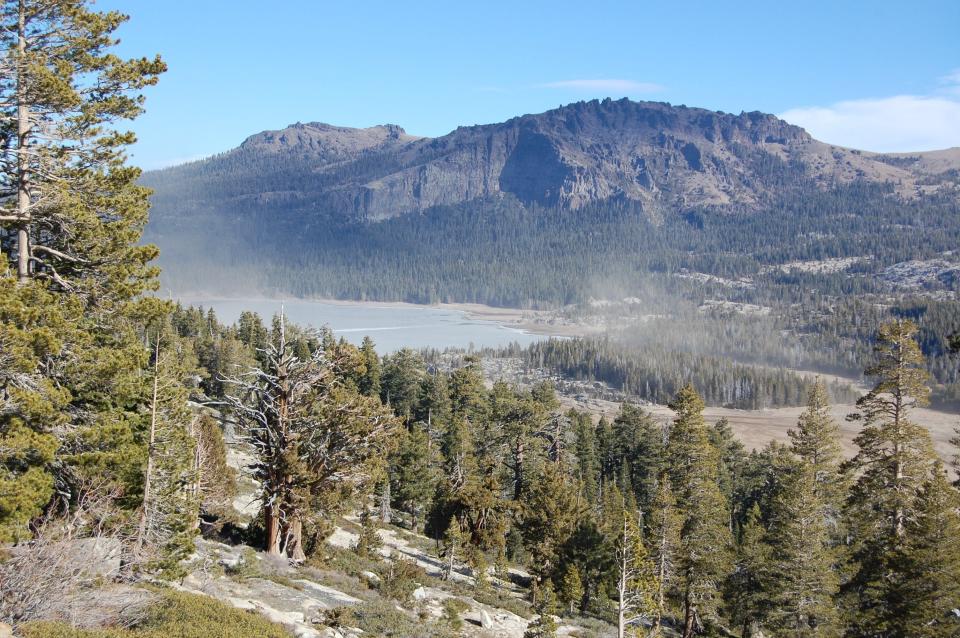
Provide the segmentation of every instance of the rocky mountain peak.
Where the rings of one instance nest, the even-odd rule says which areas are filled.
[[[394,124],[379,125],[366,128],[355,128],[336,126],[320,122],[298,123],[279,130],[264,131],[248,138],[242,143],[240,149],[248,152],[269,153],[301,153],[333,159],[345,159],[355,157],[366,151],[383,147],[410,142],[420,138],[407,134],[403,128]]]

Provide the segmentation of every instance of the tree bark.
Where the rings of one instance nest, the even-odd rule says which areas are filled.
[[[29,235],[30,213],[30,191],[28,153],[30,129],[30,111],[26,99],[25,64],[26,42],[25,10],[24,1],[20,0],[18,6],[17,83],[16,93],[18,138],[17,159],[17,182],[18,254],[17,273],[19,283],[23,284],[30,280],[30,246]]]
[[[299,562],[307,560],[303,546],[303,524],[301,516],[296,515],[291,522],[289,532],[289,538],[287,544],[287,555],[290,559]]]
[[[194,439],[194,445],[193,470],[194,474],[193,479],[192,495],[195,501],[197,507],[195,511],[196,515],[193,525],[193,529],[199,529],[201,521],[200,515],[203,486],[203,465],[205,445],[203,438],[203,430],[199,428],[198,420],[195,417],[191,422],[191,433]]]
[[[264,509],[266,536],[266,550],[268,554],[279,556],[281,555],[280,544],[280,530],[279,519],[273,505],[267,505]]]
[[[267,510],[267,552],[274,555],[282,555],[280,518],[284,515],[290,516],[289,512],[281,511],[289,491],[290,477],[278,471],[276,478],[274,500]],[[283,313],[281,309],[280,320],[280,345],[281,359],[278,366],[277,373],[279,393],[278,402],[278,458],[284,454],[289,443],[288,422],[288,412],[289,384],[287,367],[282,361],[282,354],[286,351],[284,320]]]

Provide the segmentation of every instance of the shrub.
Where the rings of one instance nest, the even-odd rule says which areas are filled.
[[[63,623],[36,622],[24,625],[20,630],[24,638],[258,638],[290,638],[290,634],[282,627],[269,621],[255,613],[235,609],[219,601],[205,596],[169,591],[165,591],[160,601],[149,609],[146,619],[131,629],[114,629],[80,630]]]
[[[442,618],[452,629],[457,630],[461,629],[464,623],[460,615],[469,609],[469,605],[457,598],[449,598],[443,601],[443,613]]]
[[[365,635],[392,638],[406,638],[413,636],[420,638],[452,638],[455,634],[448,625],[435,623],[425,623],[412,615],[399,610],[391,602],[380,600],[359,605],[353,608],[357,626],[364,631]]]
[[[364,509],[361,515],[361,527],[356,544],[353,547],[354,551],[362,558],[375,558],[384,544],[378,533],[376,525],[368,510]]]
[[[382,595],[396,600],[402,603],[409,602],[413,593],[419,585],[419,581],[423,581],[426,576],[425,572],[413,562],[399,558],[395,558],[380,570],[381,581],[377,587]]]

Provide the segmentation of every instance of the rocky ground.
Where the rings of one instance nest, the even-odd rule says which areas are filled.
[[[174,586],[183,591],[210,596],[239,609],[254,611],[283,626],[299,638],[355,638],[362,635],[378,635],[370,629],[363,631],[357,618],[369,618],[369,613],[392,614],[416,627],[447,626],[450,607],[454,609],[462,624],[459,635],[486,637],[521,638],[532,615],[525,599],[526,589],[521,585],[530,575],[514,565],[501,580],[491,571],[485,588],[477,589],[474,577],[466,567],[458,566],[449,581],[442,580],[443,564],[433,540],[395,525],[382,525],[377,531],[383,543],[378,557],[361,561],[352,549],[358,540],[359,519],[349,516],[341,519],[327,540],[328,551],[323,559],[296,566],[241,544],[229,544],[206,539],[198,541],[196,553],[187,561],[188,574]],[[234,441],[229,448],[228,462],[240,473],[240,491],[233,504],[241,520],[249,520],[257,513],[257,487],[247,471],[252,458],[241,442]],[[409,600],[401,603],[378,592],[381,576],[375,571],[401,559],[419,567],[422,582],[416,582]],[[590,618],[573,623],[563,618],[558,636],[614,636],[615,628]],[[430,635],[425,628],[422,633],[409,633],[413,636]],[[455,607],[446,602],[457,598]]]

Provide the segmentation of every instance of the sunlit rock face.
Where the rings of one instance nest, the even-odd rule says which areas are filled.
[[[376,221],[508,193],[524,204],[575,210],[598,202],[622,200],[640,203],[653,216],[705,207],[731,206],[743,211],[761,206],[787,173],[825,186],[857,179],[888,182],[906,197],[930,187],[920,177],[934,173],[946,174],[960,166],[960,156],[935,161],[879,155],[831,146],[814,140],[804,130],[762,112],[730,114],[661,103],[607,100],[576,103],[543,113],[517,117],[502,123],[464,127],[438,138],[416,138],[394,124],[357,129],[318,123],[296,124],[278,131],[266,131],[250,137],[239,148],[201,161],[145,175],[144,182],[155,189],[155,215],[185,214],[192,210],[228,210],[232,213],[294,210],[299,215],[322,213],[353,219]]]

